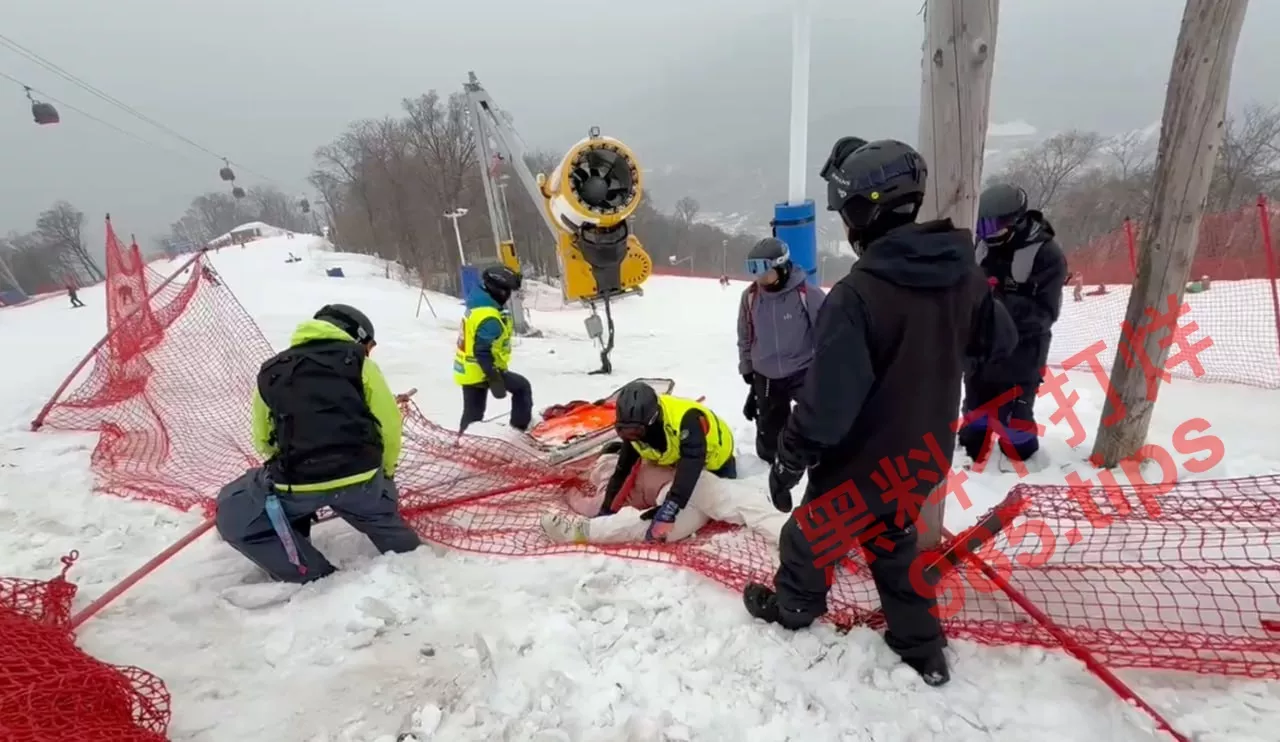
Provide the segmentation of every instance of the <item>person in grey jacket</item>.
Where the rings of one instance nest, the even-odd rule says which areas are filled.
[[[739,372],[750,387],[743,412],[745,417],[756,422],[756,453],[762,459],[773,464],[779,434],[788,422],[792,405],[814,356],[814,324],[825,295],[820,288],[806,286],[807,271],[792,263],[787,245],[776,238],[766,238],[757,243],[748,254],[746,269],[756,280],[744,290],[740,302],[737,329]]]

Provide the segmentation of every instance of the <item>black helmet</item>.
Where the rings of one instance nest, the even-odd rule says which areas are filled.
[[[757,278],[765,274],[771,269],[777,270],[780,279],[785,280],[784,274],[789,268],[791,261],[789,249],[785,243],[778,239],[770,237],[761,240],[752,247],[747,256],[746,265],[748,273]]]
[[[1010,184],[998,184],[985,189],[980,196],[975,236],[990,245],[998,246],[1007,243],[1013,236],[1025,220],[1028,209],[1028,198],[1025,190],[1018,186]]]
[[[854,137],[847,137],[838,140],[820,174],[828,184],[828,210],[839,212],[855,244],[865,242],[894,227],[914,221],[924,197],[927,180],[927,166],[922,156],[907,144],[894,140],[865,141]]]
[[[494,265],[483,269],[481,280],[483,289],[502,305],[510,298],[511,294],[519,290],[522,284],[521,274],[504,265]]]
[[[625,440],[638,440],[643,438],[646,428],[660,417],[660,407],[658,395],[652,386],[642,381],[632,381],[621,388],[615,402],[616,417],[614,427],[618,435]]]
[[[356,308],[343,304],[331,304],[323,307],[314,315],[314,319],[327,322],[344,331],[356,341],[362,344],[375,342],[375,333],[373,324],[366,315]]]

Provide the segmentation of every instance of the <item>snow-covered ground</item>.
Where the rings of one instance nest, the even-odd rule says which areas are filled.
[[[90,622],[79,632],[82,647],[106,661],[143,667],[165,679],[174,699],[173,740],[304,742],[388,741],[407,728],[424,740],[646,741],[671,740],[920,742],[974,740],[1147,740],[1149,724],[1072,660],[1059,653],[952,642],[954,681],[940,691],[924,687],[868,629],[841,635],[827,625],[793,635],[749,620],[738,596],[693,573],[595,555],[505,559],[423,549],[411,555],[375,556],[365,539],[336,523],[317,528],[316,541],[343,569],[337,576],[300,589],[251,583],[252,567],[211,535],[198,541]],[[0,575],[52,577],[59,557],[74,548],[82,554],[73,572],[81,607],[198,523],[198,516],[92,494],[91,435],[26,431],[28,423],[59,381],[105,330],[101,286],[80,292],[88,308],[72,310],[59,300],[0,310],[0,341],[13,350],[0,394]],[[740,414],[744,389],[736,373],[733,327],[740,285],[722,289],[712,280],[659,277],[615,309],[618,337],[613,377],[590,376],[599,356],[581,328],[584,311],[542,297],[528,303],[543,338],[518,340],[513,365],[533,379],[536,405],[602,395],[632,376],[671,376],[681,394],[700,397],[734,424],[742,472],[765,493],[765,466],[751,454],[752,429]],[[415,319],[418,291],[389,280],[378,261],[314,249],[312,237],[267,240],[214,255],[213,263],[276,347],[282,347],[295,324],[324,303],[339,301],[362,307],[379,328],[376,358],[396,390],[418,387],[415,400],[429,417],[451,427],[460,413],[460,397],[451,380],[451,360],[461,308],[456,300],[434,294]],[[1184,732],[1204,741],[1273,741],[1280,712],[1280,684],[1126,671],[1122,675]],[[1257,419],[1280,400],[1276,392],[1176,381],[1162,391],[1151,440],[1169,448],[1174,427],[1188,418],[1206,417],[1226,445],[1227,458],[1200,478],[1277,472],[1279,436]],[[1015,476],[991,471],[972,478],[973,509],[950,508],[947,525],[957,530],[1005,494]],[[1102,394],[1087,374],[1072,374],[1090,439],[1102,407]],[[1044,448],[1056,463],[1077,460],[1087,448],[1070,449],[1066,424],[1051,428]],[[342,265],[346,278],[326,278],[323,268]],[[1033,480],[1062,480],[1052,466]],[[290,250],[307,259],[285,265]]]

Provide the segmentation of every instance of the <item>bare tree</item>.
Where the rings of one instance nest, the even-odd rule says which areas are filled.
[[[105,275],[88,254],[83,239],[84,214],[67,201],[57,201],[49,208],[39,214],[36,224],[36,235],[46,249],[53,251],[58,262],[64,266],[71,279],[86,279],[90,282],[105,280]]]
[[[1220,152],[1209,194],[1209,209],[1226,210],[1241,206],[1261,192],[1270,192],[1280,186],[1280,169],[1276,166],[1280,157],[1280,108],[1262,106],[1255,103],[1247,106],[1241,115],[1228,117],[1225,124]]]
[[[247,198],[249,205],[243,210],[255,213],[254,220],[292,231],[299,232],[306,231],[310,226],[308,217],[302,213],[298,201],[274,186],[258,186],[248,189]]]
[[[677,200],[674,207],[676,217],[687,225],[692,225],[700,211],[700,206],[697,200],[691,197],[686,195]]]
[[[1124,134],[1109,138],[1102,147],[1102,151],[1108,156],[1118,170],[1118,174],[1121,179],[1126,180],[1149,167],[1151,163],[1153,153],[1148,145],[1146,135],[1141,131],[1131,131]]]
[[[1005,177],[1018,183],[1026,190],[1032,203],[1042,209],[1050,209],[1059,192],[1092,160],[1097,156],[1105,141],[1102,136],[1094,132],[1073,130],[1052,136],[1038,145],[1015,156],[1006,169]]]
[[[484,167],[504,185],[497,197],[506,197],[512,232],[523,268],[532,275],[555,276],[558,271],[556,245],[545,225],[542,201],[527,194],[507,161],[481,162],[465,96],[458,94],[446,97],[431,92],[403,101],[402,116],[354,122],[331,142],[317,149],[310,183],[319,191],[320,208],[334,238],[348,251],[372,254],[400,264],[413,274],[412,281],[440,291],[459,289],[458,253],[451,227],[442,214],[460,206],[469,211],[458,223],[464,247],[470,257],[485,257],[493,251],[493,236],[481,181]],[[704,262],[720,263],[722,253],[745,256],[751,240],[735,238],[710,226],[693,223],[698,211],[696,200],[686,199],[680,216],[660,215],[647,200],[633,220],[638,237],[662,260],[677,246]],[[172,230],[200,234],[205,240],[251,218],[277,224],[289,214],[284,196],[256,189],[240,203],[216,193],[198,197]],[[556,153],[534,150],[525,158],[530,170],[549,174],[562,158]]]

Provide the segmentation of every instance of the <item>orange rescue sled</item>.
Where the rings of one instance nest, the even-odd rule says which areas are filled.
[[[615,438],[613,427],[615,419],[615,403],[620,387],[603,399],[594,401],[576,400],[546,408],[541,413],[542,420],[528,431],[527,436],[535,448],[549,453],[566,454],[573,452],[572,458],[592,452]],[[650,385],[660,394],[670,394],[675,387],[672,379],[653,378],[636,379]],[[563,460],[564,456],[555,457]]]

